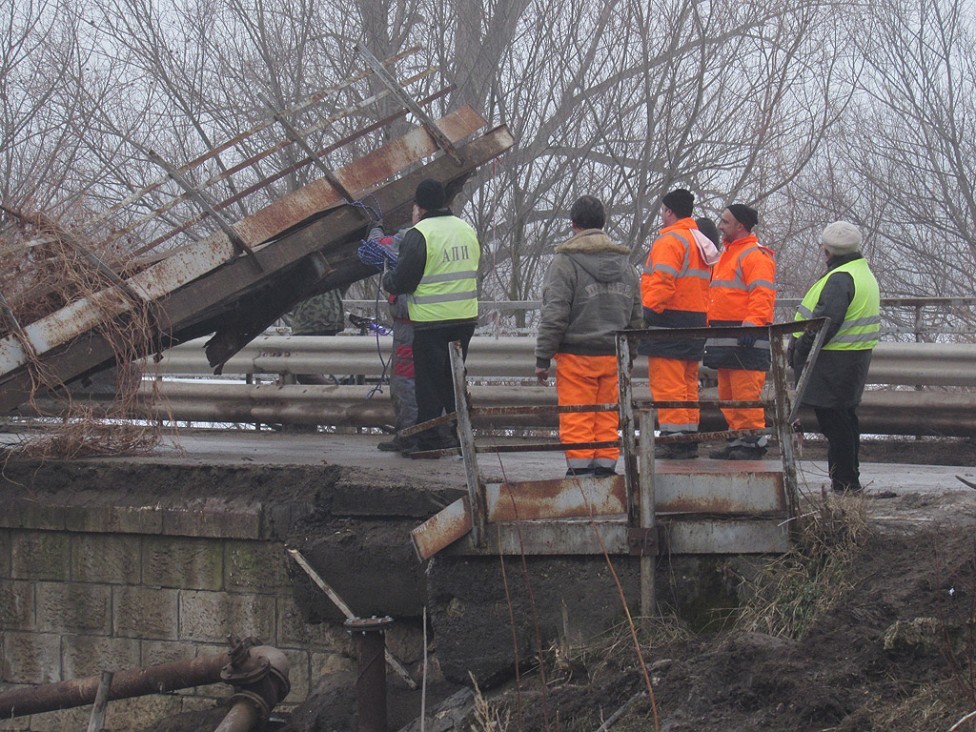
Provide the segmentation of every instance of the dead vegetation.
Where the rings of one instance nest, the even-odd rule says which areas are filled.
[[[776,637],[799,638],[825,612],[834,607],[841,598],[851,590],[851,571],[860,550],[870,534],[864,496],[837,496],[824,494],[819,502],[798,518],[793,545],[789,552],[768,562],[753,578],[740,577],[746,599],[735,620],[736,629],[747,632],[758,632]]]
[[[5,209],[10,223],[0,236],[0,261],[3,265],[0,292],[5,293],[1,336],[16,338],[25,354],[30,386],[24,402],[46,428],[43,435],[25,437],[5,447],[5,460],[14,456],[35,459],[70,459],[93,455],[142,454],[153,451],[162,436],[158,423],[132,421],[143,380],[143,370],[135,365],[152,347],[165,324],[159,323],[150,304],[128,288],[106,261],[109,253],[96,251],[93,245],[44,216]],[[94,333],[110,344],[117,367],[112,373],[114,396],[108,403],[94,405],[73,400],[70,388],[51,367],[37,357],[22,324],[34,323],[54,311],[85,298],[106,311]],[[109,304],[125,299],[128,311],[123,319],[110,316]],[[159,398],[155,388],[150,389],[151,399]]]

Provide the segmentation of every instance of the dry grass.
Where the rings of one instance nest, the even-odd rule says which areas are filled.
[[[824,495],[818,506],[799,519],[794,545],[788,553],[769,562],[752,578],[739,577],[746,585],[746,600],[735,621],[736,629],[798,639],[825,612],[831,609],[851,590],[850,575],[856,558],[869,533],[864,497]]]
[[[106,263],[111,254],[95,251],[90,243],[41,215],[5,210],[14,225],[5,229],[0,240],[0,270],[4,271],[0,286],[6,305],[0,335],[18,338],[29,358],[25,368],[30,380],[30,392],[26,401],[43,424],[58,424],[39,438],[26,438],[5,450],[5,458],[20,457],[46,459],[149,452],[160,442],[161,428],[156,423],[134,424],[126,421],[145,411],[136,409],[143,373],[132,365],[152,350],[163,324],[158,323],[148,305],[118,285],[116,277]],[[108,404],[97,407],[74,402],[64,381],[32,347],[24,335],[23,327],[81,298],[105,306],[125,300],[129,307],[125,318],[114,317],[108,309],[94,331],[110,345],[116,365],[115,398]],[[40,398],[55,394],[60,399],[53,408]]]
[[[494,705],[486,699],[478,685],[473,675],[470,676],[474,692],[474,703],[473,720],[469,728],[470,732],[507,732],[511,722],[511,712],[503,705]]]
[[[937,684],[927,684],[914,689],[912,693],[895,702],[890,699],[879,699],[869,704],[864,715],[866,719],[863,729],[880,732],[915,732],[919,730],[946,730],[953,729],[958,732],[976,732],[976,721],[972,720],[960,721],[962,716],[959,711],[959,700],[954,688],[949,682],[944,682]]]

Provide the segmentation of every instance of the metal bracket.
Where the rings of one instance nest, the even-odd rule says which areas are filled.
[[[239,253],[248,256],[250,261],[254,263],[258,269],[262,269],[252,250],[232,225],[215,207],[207,198],[202,191],[193,186],[190,182],[182,173],[153,150],[143,148],[148,158],[154,163],[165,170],[168,176],[178,184],[192,200],[196,202],[205,213],[213,220]]]
[[[376,57],[362,43],[356,43],[354,47],[366,61],[376,75],[390,90],[394,95],[414,116],[434,139],[439,147],[459,165],[463,165],[464,161],[454,145],[437,124],[401,86],[396,79]]]
[[[659,552],[659,539],[657,526],[649,528],[632,528],[628,529],[627,538],[628,549],[631,556],[658,556]]]

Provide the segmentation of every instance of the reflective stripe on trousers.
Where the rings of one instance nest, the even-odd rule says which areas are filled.
[[[557,353],[554,358],[556,362],[556,386],[559,405],[584,404],[616,404],[618,399],[617,356],[591,356]],[[560,441],[564,443],[576,443],[617,440],[619,417],[617,411],[604,412],[589,412],[563,413],[559,415]],[[607,448],[565,451],[568,466],[575,469],[590,467],[614,467],[619,456],[619,448]]]

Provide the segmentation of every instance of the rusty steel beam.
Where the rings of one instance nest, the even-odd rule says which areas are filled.
[[[683,462],[663,461],[655,465],[653,500],[653,512],[658,521],[694,517],[772,516],[786,518],[788,505],[781,472],[771,460],[732,465],[703,460]],[[605,478],[585,477],[512,483],[488,484],[486,488],[487,519],[491,526],[486,536],[492,536],[498,524],[592,518],[625,521],[627,503],[624,476]],[[468,498],[462,497],[411,531],[411,539],[419,559],[427,559],[470,533],[472,527]]]
[[[187,172],[207,161],[213,159],[257,133],[269,127],[274,123],[270,120],[262,120],[248,129],[229,139],[179,167],[180,172]],[[296,114],[318,103],[331,94],[338,92],[356,82],[366,78],[370,72],[361,71],[330,87],[315,93],[303,101],[288,109],[285,113]],[[114,213],[157,190],[168,180],[163,177],[135,191],[130,195],[114,204],[103,213],[93,218],[90,224],[95,225],[106,220]],[[387,65],[415,54],[420,50],[421,46],[413,46],[383,61]],[[106,243],[113,240],[109,239],[101,243]]]
[[[183,324],[191,323],[208,309],[227,299],[228,293],[237,293],[255,285],[267,277],[233,260],[204,277],[159,299],[160,320],[177,333]],[[384,210],[391,210],[411,199],[416,184],[424,177],[433,177],[443,180],[466,176],[479,165],[502,153],[515,142],[504,127],[489,132],[463,145],[468,167],[460,171],[448,158],[441,157],[403,177],[373,190],[371,194]],[[327,217],[255,250],[255,258],[266,273],[276,271],[321,248],[323,241],[335,240],[337,236],[350,235],[362,227],[360,215],[347,206]],[[65,332],[57,339],[74,347],[60,349],[44,358],[46,370],[63,381],[67,381],[112,358],[115,351],[103,337],[90,332],[80,343],[73,343]],[[359,190],[371,176],[391,175],[394,171],[390,166],[402,165],[413,156],[429,154],[430,142],[404,149],[401,137],[401,150],[384,163],[382,156],[367,156],[350,165],[361,164],[363,169],[343,181]],[[31,375],[22,370],[13,374],[8,371],[0,398],[0,411],[9,411],[24,401],[33,386]],[[355,244],[349,244],[347,258],[350,263],[342,285],[373,274],[355,259]],[[125,312],[126,302],[106,302],[105,307],[114,312]],[[111,300],[111,293],[106,293],[104,299]],[[460,134],[460,128],[454,127],[454,133]],[[16,350],[16,344],[5,343]]]
[[[165,259],[129,278],[128,285],[144,300],[155,300],[165,297],[178,288],[235,259],[236,248],[225,234],[215,234],[207,239],[180,249]],[[233,228],[242,243],[253,248],[317,215],[339,206],[344,201],[327,180],[318,179],[235,224]],[[24,328],[35,349],[42,354],[97,326],[107,318],[122,315],[132,308],[113,288],[72,303]],[[336,171],[346,189],[364,194],[383,180],[398,173],[437,151],[437,147],[424,130],[415,130]],[[484,125],[484,120],[469,108],[463,108],[441,121],[448,134],[463,139]],[[26,363],[20,344],[8,338],[0,339],[0,374],[7,374]]]
[[[503,523],[492,526],[486,547],[478,548],[464,540],[449,547],[445,552],[454,555],[532,555],[555,556],[584,555],[640,555],[642,539],[630,529],[622,519],[613,520],[571,519],[560,521]],[[789,549],[789,538],[784,517],[771,516],[712,519],[706,518],[670,519],[662,517],[659,522],[659,554],[759,554],[782,553]]]

